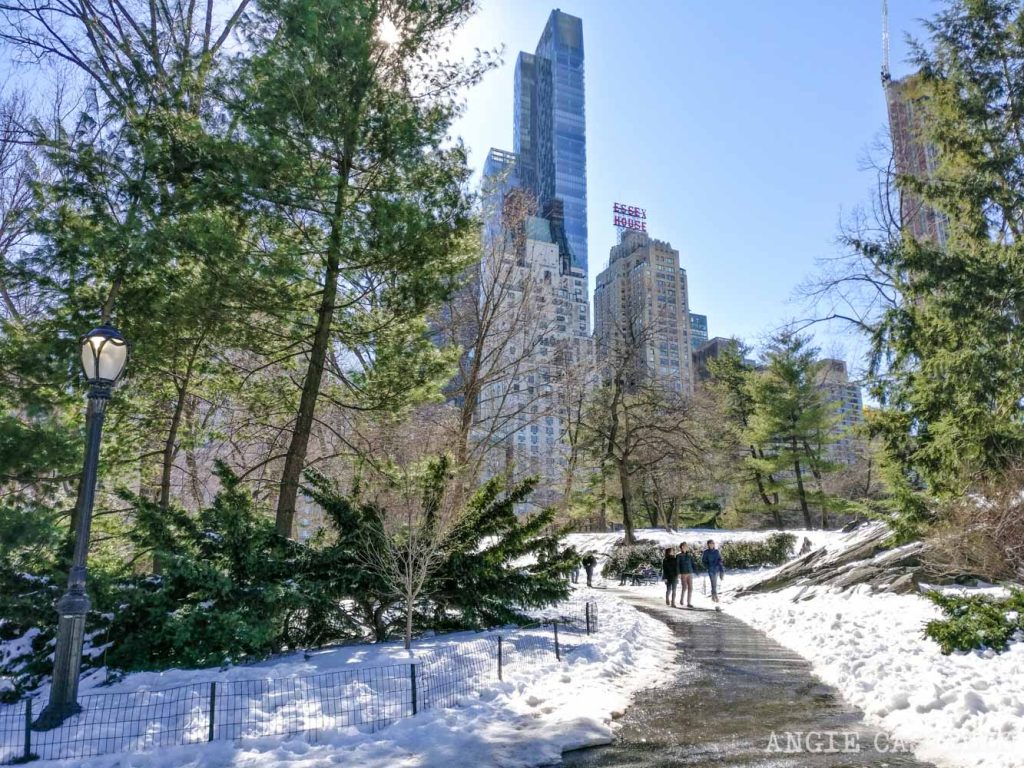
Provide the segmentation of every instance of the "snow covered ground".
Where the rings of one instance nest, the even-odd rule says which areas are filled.
[[[938,608],[921,596],[874,592],[866,585],[842,591],[826,587],[792,587],[770,593],[735,598],[738,589],[772,575],[776,569],[728,570],[722,589],[723,609],[761,630],[780,643],[810,660],[817,675],[865,712],[867,720],[912,747],[919,758],[945,768],[1024,768],[1024,637],[1000,655],[990,651],[942,655],[937,644],[923,635],[924,624],[942,615]],[[644,530],[637,537],[654,539],[665,546],[710,538],[718,541],[759,538],[771,532],[715,531],[681,531],[677,533]],[[799,544],[805,535],[835,556],[872,534],[874,526],[864,526],[850,533],[793,530]],[[605,554],[622,534],[581,534],[576,546]],[[659,603],[664,598],[662,585],[626,587]],[[706,607],[712,603],[704,594],[706,578],[700,574],[695,580],[695,605]],[[982,589],[995,595],[1003,590]]]
[[[867,719],[914,748],[916,756],[940,766],[1011,768],[1024,766],[1024,642],[1013,643],[1007,652],[997,655],[990,651],[942,655],[937,644],[923,636],[924,623],[941,615],[938,609],[920,596],[872,592],[866,585],[844,590],[792,587],[778,592],[738,599],[724,608],[810,660],[819,678],[839,689],[847,699],[865,711]]]
[[[674,656],[669,630],[661,623],[613,598],[585,588],[577,594],[598,601],[600,632],[566,637],[562,641],[576,647],[558,663],[552,654],[540,654],[506,672],[504,683],[494,679],[493,638],[475,632],[420,642],[411,654],[393,645],[358,646],[290,656],[258,665],[219,670],[213,669],[134,674],[101,692],[114,694],[162,690],[212,681],[228,687],[232,681],[298,678],[356,670],[370,666],[403,663],[455,648],[462,657],[475,657],[478,675],[470,693],[460,696],[455,707],[422,709],[417,716],[399,720],[386,728],[370,730],[369,724],[323,729],[313,743],[305,736],[266,736],[162,748],[153,751],[51,761],[43,764],[92,768],[149,768],[234,766],[310,768],[337,765],[357,765],[361,768],[412,768],[468,766],[532,766],[558,760],[563,750],[606,743],[612,739],[611,716],[627,707],[633,692],[666,681],[673,671],[666,661]],[[275,718],[297,716],[286,708],[273,707],[253,715],[272,730]],[[202,729],[187,710],[178,722],[163,728]],[[82,694],[91,693],[103,676],[94,676],[83,682]],[[548,643],[551,629],[535,630]]]

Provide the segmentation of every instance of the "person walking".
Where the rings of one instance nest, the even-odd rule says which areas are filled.
[[[666,604],[676,608],[676,592],[679,573],[676,556],[673,548],[666,548],[662,564],[663,578],[666,584]]]
[[[702,554],[702,563],[710,579],[711,589],[711,594],[713,602],[719,602],[719,598],[717,589],[718,581],[724,578],[724,565],[722,559],[721,554],[717,549],[714,540],[707,540],[705,549]]]
[[[581,563],[579,559],[574,559],[572,567],[570,574],[570,580],[572,584],[578,584],[579,578]]]
[[[588,552],[582,559],[582,564],[586,574],[587,587],[593,587],[592,583],[594,568],[596,564],[596,558],[592,552]]]
[[[696,562],[686,543],[681,543],[679,547],[679,553],[676,557],[680,583],[679,590],[679,607],[683,607],[692,608],[693,577],[696,571]]]

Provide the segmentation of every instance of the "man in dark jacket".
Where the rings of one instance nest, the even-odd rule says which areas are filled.
[[[702,562],[711,582],[711,588],[712,600],[717,603],[719,600],[717,589],[718,581],[724,577],[724,566],[720,552],[716,548],[714,540],[708,540],[705,549],[702,554]]]
[[[666,548],[662,564],[663,578],[666,584],[666,604],[676,608],[676,592],[679,573],[675,554],[673,548]]]
[[[592,587],[592,581],[594,568],[596,564],[596,558],[592,552],[588,552],[582,559],[582,563],[585,570],[588,587]]]
[[[676,557],[680,580],[680,587],[679,602],[681,607],[685,604],[687,608],[692,608],[692,602],[693,576],[696,571],[696,564],[693,555],[690,551],[687,543],[681,543],[679,547],[680,552]]]

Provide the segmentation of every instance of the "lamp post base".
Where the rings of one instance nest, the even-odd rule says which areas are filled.
[[[48,704],[33,725],[34,730],[46,730],[56,727],[67,718],[81,711],[77,699],[86,617],[90,600],[80,588],[72,587],[57,604],[60,614],[49,700]]]

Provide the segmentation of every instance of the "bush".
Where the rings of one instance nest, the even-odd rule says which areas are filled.
[[[728,541],[722,544],[720,549],[725,567],[737,569],[781,565],[788,561],[792,555],[797,537],[789,533],[776,533],[761,541]],[[631,546],[619,543],[608,557],[602,569],[602,575],[606,577],[618,577],[624,572],[630,572],[637,568],[650,566],[660,572],[665,550],[668,546],[649,540],[642,540]],[[701,556],[705,541],[688,542],[698,572],[704,572]],[[671,547],[678,552],[677,544]]]
[[[981,649],[991,649],[997,652],[1005,651],[1018,632],[1024,632],[1024,590],[1013,590],[1009,598],[995,598],[985,595],[948,595],[935,591],[927,592],[926,597],[939,607],[947,618],[928,621],[923,634],[939,644],[942,653],[947,655],[955,651],[967,651]]]
[[[1024,578],[1024,502],[1020,490],[1024,485],[1024,467],[1016,467],[997,478],[978,484],[942,510],[942,521],[930,533],[924,555],[927,567],[938,576],[956,580],[971,577],[994,583],[1005,581],[1018,582]]]
[[[287,631],[289,615],[303,608],[305,600],[297,588],[300,547],[276,535],[273,522],[257,508],[234,474],[220,463],[217,470],[222,486],[212,505],[193,517],[179,510],[165,510],[144,499],[134,498],[136,526],[132,534],[141,550],[152,547],[162,567],[159,575],[131,577],[119,584],[118,603],[107,636],[111,643],[106,660],[111,666],[126,671],[208,666],[264,657],[289,645]]]
[[[634,545],[627,545],[621,544],[616,546],[606,560],[602,568],[602,576],[607,577],[618,577],[622,574],[636,570],[637,568],[652,567],[660,572],[665,548],[656,542],[648,540],[640,540]]]
[[[792,555],[796,541],[796,536],[789,533],[776,533],[761,541],[729,541],[722,544],[721,549],[723,560],[727,568],[747,568],[782,565],[789,560]]]

